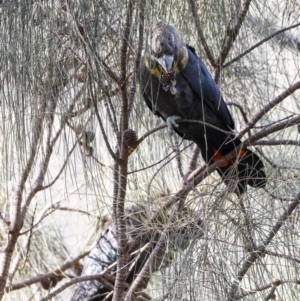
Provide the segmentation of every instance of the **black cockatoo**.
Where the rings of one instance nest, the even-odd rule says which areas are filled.
[[[140,85],[144,100],[152,112],[174,125],[176,133],[185,139],[194,141],[198,146],[204,159],[208,164],[212,164],[237,147],[241,142],[234,133],[234,122],[220,91],[218,86],[202,61],[195,53],[195,49],[185,43],[181,33],[173,26],[161,21],[152,26],[148,38],[143,61],[141,65]],[[264,187],[266,183],[266,177],[261,159],[249,149],[244,148],[237,152],[236,158],[225,163],[217,169],[225,184],[236,183],[234,191],[241,195],[246,189],[247,184],[254,187]],[[187,120],[197,120],[203,123],[181,122],[175,123],[174,116]],[[218,129],[213,128],[204,123],[212,125]]]

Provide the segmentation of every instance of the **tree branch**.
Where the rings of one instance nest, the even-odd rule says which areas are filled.
[[[142,269],[133,282],[131,286],[127,292],[124,298],[124,301],[130,301],[133,295],[140,291],[145,287],[146,287],[147,283],[150,279],[151,271],[156,270],[158,266],[160,266],[161,263],[164,256],[163,256],[166,245],[166,239],[168,235],[168,231],[166,229],[161,236],[154,249],[147,260]]]
[[[217,66],[217,64],[206,42],[203,32],[201,28],[201,24],[199,16],[199,12],[197,11],[195,1],[193,0],[188,0],[188,3],[193,17],[194,23],[196,27],[198,35],[207,57],[212,67],[216,68]]]
[[[117,200],[113,205],[117,229],[117,240],[118,244],[117,255],[117,265],[116,280],[114,286],[114,291],[112,301],[119,301],[122,299],[127,273],[127,264],[129,259],[129,255],[126,249],[127,243],[125,219],[124,220],[125,212],[125,203],[127,183],[128,156],[127,147],[125,142],[123,133],[128,129],[128,124],[129,114],[128,107],[127,84],[126,78],[127,76],[127,62],[128,58],[127,56],[129,37],[131,29],[133,18],[134,3],[133,0],[129,0],[128,6],[126,12],[125,27],[123,31],[123,36],[121,44],[120,64],[121,72],[121,82],[119,85],[119,92],[121,101],[120,128],[122,137],[121,139],[120,154],[121,162],[118,169],[119,173],[118,183],[119,185],[118,189]]]
[[[42,281],[57,275],[62,275],[64,271],[70,268],[82,258],[83,258],[89,254],[90,250],[90,249],[75,257],[74,259],[73,259],[67,262],[52,272],[50,272],[43,274],[38,275],[24,281],[17,283],[15,283],[7,287],[6,287],[5,291],[8,292],[15,290],[17,290],[28,286]],[[76,279],[78,278],[73,278]]]
[[[284,224],[285,222],[294,211],[298,207],[300,199],[300,192],[297,195],[281,216],[279,218],[269,233],[266,239],[256,248],[252,249],[250,254],[245,260],[237,274],[235,278],[239,281],[241,281],[250,268],[260,256],[264,254],[266,248]],[[236,293],[237,288],[238,288],[237,284],[233,284],[230,290],[229,295],[229,300],[237,300]]]
[[[238,12],[237,19],[234,16],[228,24],[226,29],[225,34],[218,59],[216,60],[218,65],[215,69],[214,76],[214,77],[217,83],[220,75],[221,68],[225,60],[226,59],[231,48],[238,35],[240,29],[244,21],[245,17],[248,12],[250,6],[251,0],[243,0],[242,2],[240,11]]]
[[[120,163],[120,160],[113,151],[108,140],[108,138],[105,132],[101,118],[99,114],[97,101],[95,97],[93,92],[92,81],[92,80],[89,74],[89,89],[90,93],[93,103],[95,110],[96,115],[100,128],[102,134],[107,148],[111,156],[115,161]]]
[[[259,111],[239,133],[238,136],[240,138],[256,124],[263,116],[273,108],[280,103],[286,98],[292,94],[297,90],[300,89],[300,81],[298,81],[283,92],[271,101]]]
[[[260,46],[264,43],[278,35],[284,32],[300,26],[300,23],[297,23],[293,25],[277,31],[268,37],[262,40],[254,45],[244,52],[233,59],[222,66],[222,68],[225,68],[229,66],[233,63],[239,60],[246,55],[256,48]]]
[[[270,288],[275,288],[281,285],[289,283],[300,284],[300,280],[298,279],[289,279],[285,280],[276,280],[271,282],[254,290],[248,291],[245,293],[236,297],[234,300],[239,300],[251,295],[255,294],[255,293],[263,291]],[[265,299],[265,300],[269,300],[270,298],[269,299]]]
[[[289,145],[300,146],[300,142],[299,141],[291,140],[283,140],[285,139],[279,140],[275,140],[271,139],[273,140],[260,140],[256,141],[254,145],[275,146],[273,145]]]

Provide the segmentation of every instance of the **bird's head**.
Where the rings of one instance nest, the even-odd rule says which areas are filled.
[[[147,48],[145,54],[145,63],[146,67],[150,70],[153,75],[159,77],[164,74],[168,74],[172,72],[178,73],[182,71],[185,67],[187,63],[188,59],[188,52],[183,38],[180,32],[173,26],[165,22],[161,21],[152,26],[149,33],[147,44]]]

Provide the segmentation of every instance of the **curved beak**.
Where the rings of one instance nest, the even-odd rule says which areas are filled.
[[[174,57],[173,55],[167,55],[165,54],[161,57],[156,59],[159,64],[162,68],[164,72],[168,73],[169,72],[173,69]]]

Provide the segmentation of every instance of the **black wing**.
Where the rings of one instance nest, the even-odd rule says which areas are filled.
[[[83,271],[81,276],[86,275],[90,275],[99,274],[105,270],[111,264],[116,261],[117,251],[117,241],[115,224],[112,222],[108,222],[108,223],[101,232],[101,235],[96,244],[86,259],[84,265]],[[84,282],[80,282],[76,289],[71,301],[86,301],[93,300],[97,301],[103,300],[108,292],[108,290],[101,285],[97,280],[91,280]],[[97,294],[99,297],[97,298]]]
[[[148,96],[145,92],[144,90],[145,88],[143,85],[143,81],[140,81],[141,85],[141,91],[144,99],[148,107],[152,112],[154,114],[160,117],[166,121],[166,119],[158,112],[160,111],[155,110],[155,104],[152,103],[151,99]],[[145,77],[144,81],[151,81],[152,79],[151,73],[150,72],[146,67],[144,61],[141,66],[141,71],[140,75]],[[153,108],[153,104],[154,106]]]
[[[202,61],[196,54],[194,48],[187,45],[188,53],[189,57],[187,66],[185,68],[182,72],[185,79],[189,84],[193,91],[198,95],[200,99],[203,99],[204,103],[212,108],[220,118],[229,129],[234,129],[234,122],[219,89],[218,85],[216,84],[211,75]]]

